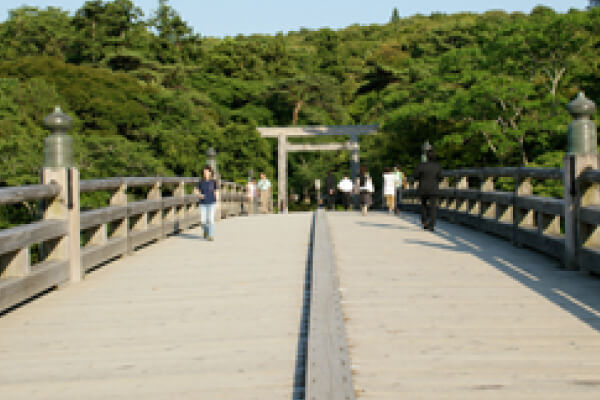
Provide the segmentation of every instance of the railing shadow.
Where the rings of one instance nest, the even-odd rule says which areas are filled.
[[[408,243],[450,251],[469,253],[476,256],[485,263],[517,281],[563,309],[600,333],[600,278],[581,272],[560,269],[557,261],[533,250],[513,247],[511,243],[492,235],[482,234],[465,226],[449,224],[443,221],[436,226],[435,232],[430,233],[446,240],[449,244],[443,244],[425,240],[405,240]],[[403,213],[399,218],[420,228],[420,215]],[[539,257],[540,262],[531,262],[531,256]]]

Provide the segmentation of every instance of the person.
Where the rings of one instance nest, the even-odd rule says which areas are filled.
[[[337,186],[339,191],[342,195],[343,204],[346,211],[350,208],[353,186],[352,182],[347,175],[344,175],[342,179]]]
[[[248,214],[255,214],[256,212],[256,206],[258,193],[256,180],[252,177],[250,177],[248,181],[247,187],[248,209]]]
[[[396,180],[396,176],[389,167],[385,167],[383,177],[383,189],[384,205],[388,210],[390,214],[394,213],[395,207],[395,202]]]
[[[423,226],[423,229],[429,230],[433,232],[436,220],[437,206],[437,201],[439,193],[439,182],[441,179],[441,166],[436,160],[436,155],[432,149],[426,153],[427,158],[425,162],[421,162],[417,167],[414,174],[414,178],[418,180],[419,183],[416,195],[420,196],[422,209],[421,217]]]
[[[271,210],[271,183],[264,172],[261,172],[260,179],[257,184],[257,188],[259,192],[259,212],[265,214],[270,212]]]
[[[202,178],[198,184],[197,190],[198,189],[200,196],[200,205],[201,225],[203,229],[204,237],[210,241],[214,241],[214,231],[216,211],[216,206],[219,187],[217,182],[214,178],[214,174],[210,166],[205,166],[202,172]]]
[[[327,193],[327,205],[328,209],[333,210],[335,210],[336,182],[336,180],[333,175],[332,171],[329,171],[325,183],[325,185]]]
[[[360,172],[359,183],[360,203],[362,215],[366,217],[368,209],[372,204],[372,194],[374,191],[374,189],[371,178],[365,166],[361,166]]]
[[[395,190],[396,197],[395,201],[396,207],[395,206],[396,214],[400,214],[400,209],[402,198],[402,194],[404,186],[404,175],[401,170],[399,165],[396,165],[393,170],[395,178],[395,182],[396,192]]]

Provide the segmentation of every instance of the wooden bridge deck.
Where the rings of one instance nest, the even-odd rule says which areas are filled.
[[[531,251],[514,247],[509,242],[459,226],[441,222],[434,234],[421,230],[416,215],[404,215],[400,218],[377,212],[364,218],[354,214],[329,214],[329,224],[335,246],[350,355],[353,365],[355,390],[361,399],[528,399],[600,399],[600,280],[581,273],[560,270],[554,261]]]
[[[284,216],[260,216],[227,220],[217,224],[217,242],[203,242],[197,229],[140,250],[133,256],[118,260],[91,274],[84,282],[53,292],[13,312],[0,317],[0,399],[35,399],[292,399],[311,214],[292,214]],[[376,212],[364,217],[352,213],[329,213],[328,218],[336,256],[356,394],[363,399],[598,399],[600,388],[600,280],[575,272],[563,271],[549,258],[481,233],[442,222],[435,234],[419,229],[416,216],[406,215],[400,218]]]
[[[83,282],[54,292],[0,318],[0,398],[8,400],[28,399],[124,399],[228,399],[291,399],[292,393],[311,217],[310,213],[286,216],[249,217],[223,221],[217,225],[217,239],[214,243],[201,240],[199,230],[190,231],[141,250],[134,255],[115,262],[93,273]]]

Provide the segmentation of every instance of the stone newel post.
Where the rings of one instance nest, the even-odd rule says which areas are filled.
[[[596,109],[595,103],[585,97],[584,93],[579,93],[577,97],[566,107],[574,119],[569,127],[568,138],[569,148],[564,160],[564,190],[565,212],[565,248],[566,252],[564,262],[566,268],[573,269],[579,269],[578,250],[582,242],[582,237],[579,222],[579,209],[582,205],[582,195],[585,201],[590,204],[598,200],[585,193],[579,179],[583,171],[590,168],[595,169],[600,168],[600,160],[597,148],[597,129],[595,123],[590,119]]]
[[[41,252],[42,259],[69,259],[70,281],[76,282],[82,279],[80,252],[80,211],[79,170],[74,166],[73,155],[73,138],[65,133],[71,128],[73,123],[72,119],[61,111],[60,107],[56,107],[53,113],[44,118],[44,125],[53,132],[45,140],[45,147],[44,151],[45,159],[41,174],[43,184],[55,183],[60,185],[62,189],[60,194],[45,207],[44,214],[44,219],[62,219],[66,221],[68,229],[68,235],[50,245],[44,245]]]

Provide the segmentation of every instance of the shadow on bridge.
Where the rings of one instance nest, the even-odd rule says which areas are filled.
[[[595,276],[584,276],[584,272],[570,271],[560,269],[557,261],[536,252],[542,262],[531,262],[531,250],[522,248],[514,247],[510,251],[506,251],[509,244],[504,240],[491,235],[481,234],[466,227],[442,222],[437,226],[435,232],[431,235],[438,235],[451,244],[443,244],[421,240],[407,239],[407,243],[457,252],[469,253],[476,256],[488,265],[507,275],[568,312],[600,333],[600,279]],[[408,223],[412,224],[416,229],[420,229],[420,216],[413,214],[403,214],[399,218]],[[408,229],[400,225],[387,224],[373,224],[387,229]],[[505,244],[504,246],[493,245],[495,240]],[[368,223],[360,221],[361,226]]]

